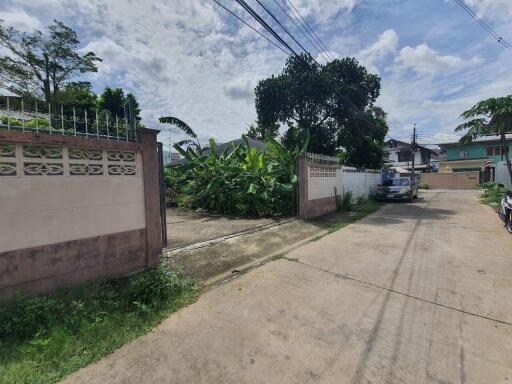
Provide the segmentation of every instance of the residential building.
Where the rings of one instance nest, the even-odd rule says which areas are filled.
[[[412,168],[412,144],[397,140],[391,139],[384,143],[384,150],[387,156],[386,162],[391,165],[392,170],[394,168],[399,169],[401,174],[405,171],[410,172]],[[417,145],[417,149],[414,154],[415,166],[415,170],[420,173],[432,171],[432,162],[436,159],[437,155],[434,151],[421,145]]]
[[[440,148],[446,152],[446,160],[439,163],[439,172],[445,173],[456,172],[479,171],[483,171],[482,181],[494,181],[496,165],[503,161],[503,155],[501,149],[501,145],[499,136],[485,136],[474,140],[471,143],[462,145],[457,142],[452,142],[439,144]],[[512,153],[512,133],[506,136],[506,143],[509,149],[509,153]]]

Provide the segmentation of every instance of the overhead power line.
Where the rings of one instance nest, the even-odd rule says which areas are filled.
[[[305,29],[310,31],[311,35],[320,45],[327,54],[330,55],[331,59],[334,60],[334,57],[329,53],[330,51],[327,47],[300,13],[298,10],[291,1],[292,0],[283,0],[283,2],[290,11],[299,22],[303,25]],[[299,16],[300,20],[296,17]]]
[[[291,51],[294,56],[299,56],[291,46],[284,40],[281,37],[259,14],[244,0],[235,0],[241,6],[262,25],[264,29],[271,33],[274,37],[278,41],[289,50]]]
[[[304,47],[288,30],[277,18],[260,0],[256,0],[256,1],[267,13],[285,32],[303,51],[307,54],[319,65],[319,64]]]
[[[290,55],[290,52],[284,49],[266,36],[255,28],[240,17],[232,11],[216,0],[211,0],[214,2],[219,6],[221,7],[234,17],[250,28],[273,45],[279,49],[288,56]]]
[[[292,22],[299,31],[303,34],[313,47],[317,50],[319,54],[324,56],[327,60],[328,61],[332,59],[325,53],[323,48],[313,39],[310,37],[310,33],[300,24],[300,19],[299,21],[295,15],[294,16],[293,14],[294,18],[290,15],[286,9],[282,6],[278,0],[273,0],[274,2],[281,10]],[[299,24],[297,22],[298,20]]]
[[[480,26],[490,34],[500,44],[511,51],[512,51],[512,45],[506,41],[497,33],[483,20],[479,16],[475,14],[473,10],[466,5],[463,0],[454,0],[458,5],[476,21],[480,24]]]

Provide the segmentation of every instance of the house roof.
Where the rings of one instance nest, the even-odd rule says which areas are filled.
[[[391,143],[396,142],[394,143],[399,143],[405,146],[411,147],[412,145],[413,144],[409,143],[403,141],[392,139],[390,139],[383,144],[388,145]],[[432,154],[437,154],[431,149],[426,147],[419,144],[416,144],[419,149],[428,152]]]
[[[501,141],[500,140],[500,136],[496,135],[488,135],[490,136],[485,136],[479,137],[473,140],[472,139],[472,143],[489,142]],[[440,146],[458,145],[459,141],[452,141],[454,142],[449,142],[437,144]],[[512,134],[506,134],[505,137],[507,141],[511,141],[512,139]]]

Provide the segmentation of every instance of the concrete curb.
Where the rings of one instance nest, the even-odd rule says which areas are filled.
[[[270,228],[282,225],[295,221],[300,219],[297,217],[293,217],[295,218],[288,219],[275,223],[265,224],[250,228],[223,236],[188,245],[183,247],[173,248],[167,248],[162,250],[162,255],[169,257],[179,253],[193,250],[205,247],[228,240],[234,238],[250,234],[259,232]]]
[[[258,259],[240,266],[236,269],[230,272],[226,272],[216,276],[203,282],[203,287],[207,289],[223,284],[227,283],[243,275],[256,268],[260,267],[269,262],[274,260],[279,256],[283,256],[296,249],[310,242],[317,237],[323,237],[331,232],[328,230],[324,230],[312,236],[288,246],[282,248]]]

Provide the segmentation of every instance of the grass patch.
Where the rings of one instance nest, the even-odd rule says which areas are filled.
[[[493,182],[488,182],[480,185],[480,188],[484,190],[480,198],[481,203],[488,205],[492,207],[497,210],[502,198],[509,190],[501,185]]]
[[[321,239],[328,234],[335,232],[356,221],[357,221],[374,212],[381,208],[385,203],[377,201],[371,198],[370,199],[360,200],[357,205],[351,207],[351,214],[342,216],[339,220],[332,224],[327,228],[328,232],[327,234],[316,236],[311,239],[311,241],[317,241]]]
[[[107,355],[127,342],[147,333],[171,313],[196,300],[199,294],[198,286],[192,279],[183,276],[181,267],[170,272],[165,260],[159,267],[147,270],[125,278],[99,282],[45,296],[31,297],[18,296],[15,300],[0,306],[0,383],[32,383],[54,383],[75,371]]]

